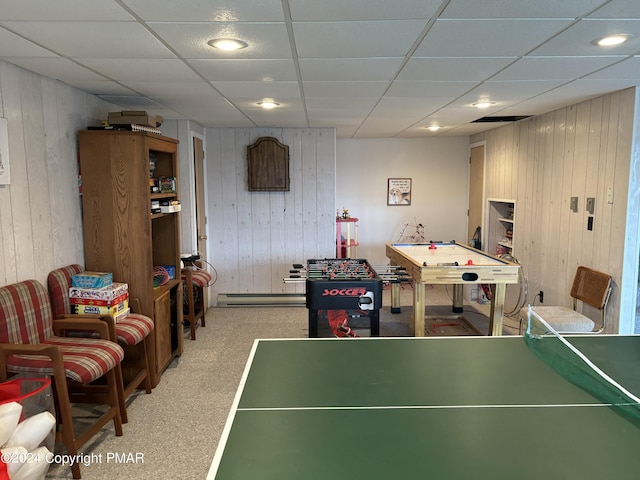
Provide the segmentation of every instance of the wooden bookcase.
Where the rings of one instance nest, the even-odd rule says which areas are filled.
[[[147,348],[151,363],[151,379],[153,386],[157,385],[163,372],[175,357],[181,355],[183,346],[182,319],[182,284],[180,280],[180,213],[151,213],[151,200],[179,200],[178,190],[152,193],[150,186],[150,157],[155,161],[154,178],[173,177],[178,186],[177,139],[141,132],[88,130],[79,132],[80,171],[82,184],[85,266],[87,270],[112,272],[114,281],[128,283],[130,297],[139,299],[139,305],[132,303],[137,312],[148,316],[154,320],[155,330],[148,340]],[[164,285],[154,288],[154,266],[165,266],[174,271],[174,277]],[[125,377],[130,373],[123,369]]]

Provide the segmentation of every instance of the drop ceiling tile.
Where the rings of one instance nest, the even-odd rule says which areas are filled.
[[[165,108],[165,106],[147,97],[136,95],[98,95],[98,97],[105,101],[119,106],[123,109],[132,110],[146,110],[151,109],[155,110]]]
[[[631,79],[627,80],[591,79],[579,79],[564,85],[547,93],[545,96],[566,99],[571,102],[582,101],[586,99],[631,87],[636,85],[636,81]]]
[[[600,8],[588,17],[590,18],[607,18],[630,19],[640,19],[640,11],[637,0],[614,0],[609,3],[607,2]]]
[[[499,107],[484,109],[479,109],[466,105],[454,105],[438,111],[422,120],[425,125],[437,124],[446,127],[450,127],[474,121],[485,116],[490,115],[502,109]]]
[[[384,81],[394,76],[400,65],[403,60],[403,57],[388,57],[386,58],[340,58],[336,59],[324,58],[303,58],[299,60],[301,76],[303,81]]]
[[[392,97],[421,98],[431,98],[446,97],[455,98],[469,91],[478,85],[480,82],[451,81],[447,82],[443,81],[405,81],[395,80],[385,95]]]
[[[5,20],[18,20],[54,22],[59,21],[92,21],[96,20],[107,21],[130,21],[134,18],[125,10],[120,7],[116,2],[95,0],[90,1],[84,0],[65,0],[61,1],[41,0],[2,0],[2,6],[0,12],[0,19]]]
[[[284,59],[291,58],[291,49],[285,23],[279,22],[269,23],[217,22],[215,23],[149,23],[150,27],[162,38],[174,48],[180,56],[190,59],[225,58],[253,58]],[[226,52],[210,47],[207,43],[210,39],[232,37],[248,43],[248,47],[234,52]]]
[[[180,60],[176,59],[148,59],[112,58],[79,58],[77,61],[113,80],[124,81],[156,81],[160,79],[167,82],[174,81],[197,81],[202,79]]]
[[[62,81],[71,85],[79,81],[102,81],[107,79],[101,75],[73,62],[69,59],[60,57],[54,58],[17,57],[7,59],[9,62],[31,71],[38,73],[44,76]]]
[[[406,125],[399,123],[397,124],[389,122],[371,120],[366,122],[358,129],[353,138],[359,139],[378,138],[392,138],[402,132],[406,127]]]
[[[62,56],[72,57],[125,58],[171,58],[175,56],[142,26],[134,22],[12,22],[1,21],[1,25],[18,34]]]
[[[217,0],[213,2],[209,0],[124,0],[123,2],[145,21],[162,21],[173,22],[192,21],[196,22],[231,21],[284,21],[284,17],[281,0]]]
[[[312,98],[314,97],[319,98],[329,97],[330,98],[379,98],[383,93],[387,86],[387,82],[376,82],[372,81],[370,82],[303,82],[305,96]]]
[[[638,81],[640,74],[640,57],[634,56],[635,57],[628,58],[615,64],[601,70],[593,73],[585,77],[587,79],[607,79],[611,80],[622,79],[629,79]]]
[[[249,100],[253,103],[257,102],[265,98],[272,98],[277,102],[282,103],[286,100],[294,100],[300,98],[300,91],[297,82],[212,82],[216,89],[226,97],[233,101],[237,98]]]
[[[58,55],[19,36],[5,29],[0,28],[0,57],[4,58],[19,57],[58,57]]]
[[[176,99],[170,98],[163,98],[162,101],[170,108],[174,110],[186,118],[191,119],[199,123],[205,127],[251,127],[255,126],[248,117],[244,115],[237,109],[228,103],[205,97],[200,99],[194,98],[188,99],[180,98]]]
[[[375,57],[390,57],[405,56],[425,26],[425,21],[415,20],[391,20],[385,21],[327,22],[294,22],[293,26],[298,56],[302,58],[352,58]]]
[[[334,116],[341,120],[345,118],[361,118],[367,115],[376,105],[378,98],[342,98],[328,97],[316,98],[307,96],[306,97],[306,105],[309,113],[325,114],[328,112],[332,112]]]
[[[297,77],[293,61],[289,59],[193,59],[188,61],[201,75],[211,81],[296,81]]]
[[[446,136],[469,136],[473,135],[497,128],[502,125],[497,125],[493,123],[470,123],[456,126],[446,132]]]
[[[366,115],[358,115],[346,113],[340,115],[336,120],[336,115],[326,110],[320,111],[312,110],[308,112],[309,120],[311,124],[320,125],[348,126],[357,127],[362,123]]]
[[[428,129],[429,126],[433,125],[433,123],[428,123],[421,121],[407,128],[398,134],[399,137],[428,137],[441,136],[456,126],[440,126],[439,130],[435,131],[435,132]]]
[[[389,117],[385,118],[382,116],[377,116],[373,115],[368,117],[363,123],[359,131],[360,134],[374,130],[381,133],[386,132],[386,136],[393,136],[399,132],[409,128],[415,121],[413,122],[405,117]]]
[[[597,20],[587,19],[576,23],[532,52],[532,56],[588,56],[607,55],[611,56],[632,54],[640,50],[640,20]],[[624,33],[634,35],[628,41],[620,45],[608,47],[600,47],[590,43],[595,40],[614,33]]]
[[[608,56],[586,57],[537,57],[529,56],[519,60],[496,75],[490,80],[497,80],[501,81],[512,80],[549,80],[558,79],[571,80],[576,79],[614,63],[618,62],[625,57]]]
[[[156,115],[160,115],[165,119],[174,119],[172,120],[181,119],[185,119],[189,120],[190,118],[189,117],[185,117],[177,112],[167,108],[158,108],[153,110],[152,114]]]
[[[338,125],[340,126],[334,126],[336,130],[336,138],[340,139],[341,138],[354,138],[354,136],[357,130],[357,127]]]
[[[102,80],[75,80],[71,81],[67,80],[66,83],[74,87],[94,95],[136,95],[136,92],[114,81]]]
[[[453,111],[467,109],[474,112],[479,112],[477,118],[484,116],[530,97],[525,95],[512,95],[510,96],[502,95],[498,98],[493,97],[489,94],[483,92],[488,91],[485,90],[476,89],[471,92],[458,98],[447,106],[447,111]],[[480,109],[474,106],[475,103],[481,102],[482,101],[489,101],[493,102],[491,106],[487,108]]]
[[[498,51],[501,56],[522,56],[545,41],[549,37],[559,32],[569,24],[570,20],[558,19],[536,20],[506,19],[468,20],[437,20],[432,28],[415,51],[415,56],[428,57],[494,57]]]
[[[346,2],[342,0],[324,0],[320,1],[298,0],[289,0],[289,7],[293,21],[344,21],[367,20],[395,20],[418,19],[428,19],[433,16],[442,2],[438,0],[400,0],[371,2],[371,0],[350,0]]]
[[[288,127],[293,125],[289,122],[297,122],[297,126],[306,125],[306,119],[304,112],[303,103],[299,100],[293,99],[283,103],[275,109],[269,110],[265,110],[251,101],[238,104],[246,114],[250,118],[258,125],[263,126],[272,126],[275,119],[279,122],[286,122]]]
[[[435,112],[451,102],[454,98],[441,98],[419,99],[391,97],[383,97],[376,106],[371,115],[373,117],[381,117],[398,118],[404,116],[409,119],[407,124],[411,124]]]
[[[485,80],[515,61],[518,57],[481,57],[477,58],[459,57],[444,58],[440,57],[414,57],[409,59],[397,78],[399,80],[464,81],[480,81]]]
[[[499,18],[566,18],[571,19],[581,17],[603,3],[603,0],[574,0],[562,2],[555,0],[546,0],[524,1],[502,0],[483,1],[473,0],[452,0],[442,13],[442,18],[457,18],[476,19]]]
[[[155,98],[161,97],[184,98],[186,100],[191,97],[217,97],[223,102],[223,97],[214,89],[212,85],[204,81],[196,82],[175,82],[153,81],[124,81],[123,84],[130,89],[147,96]]]
[[[558,98],[549,96],[549,94],[545,94],[531,99],[526,100],[505,108],[499,111],[497,115],[503,115],[507,116],[514,115],[541,115],[556,110],[574,102],[571,99],[564,102],[558,102]],[[579,101],[584,97],[577,97],[576,99]]]
[[[178,111],[183,107],[194,108],[200,105],[205,105],[209,108],[213,109],[217,111],[223,110],[228,113],[231,110],[237,110],[234,106],[230,105],[226,100],[212,89],[205,91],[200,91],[198,95],[187,95],[183,92],[178,91],[174,92],[167,92],[160,89],[156,89],[148,96],[155,101]]]
[[[558,87],[566,83],[566,80],[551,80],[529,81],[524,80],[522,81],[487,81],[467,94],[466,98],[477,99],[487,98],[499,103],[510,102],[527,98],[538,95]]]

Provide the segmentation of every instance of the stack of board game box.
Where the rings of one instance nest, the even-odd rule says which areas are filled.
[[[72,285],[69,290],[69,296],[71,307],[71,313],[83,315],[94,314],[111,316],[116,322],[130,314],[128,284],[113,282],[112,273],[86,271],[72,276]]]

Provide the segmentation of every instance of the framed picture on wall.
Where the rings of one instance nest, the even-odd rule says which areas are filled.
[[[411,205],[411,195],[412,191],[411,188],[412,178],[388,178],[387,201],[387,205],[392,206],[406,206]]]

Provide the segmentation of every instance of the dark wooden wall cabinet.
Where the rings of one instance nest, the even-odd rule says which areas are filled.
[[[248,191],[290,191],[289,165],[289,147],[279,142],[276,138],[270,137],[261,137],[247,147],[248,169]]]

